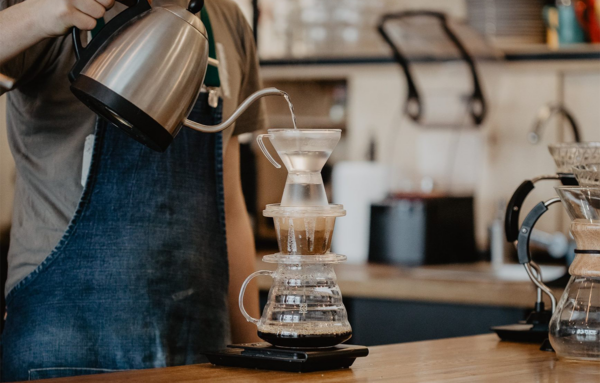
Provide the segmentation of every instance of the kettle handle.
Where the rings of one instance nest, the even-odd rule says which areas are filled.
[[[269,276],[273,277],[274,272],[266,270],[261,270],[253,273],[248,276],[241,287],[239,298],[239,307],[242,314],[246,319],[249,322],[256,324],[260,321],[254,318],[247,313],[244,307],[244,299],[243,301],[245,291],[248,285],[252,279],[258,276],[263,275]]]
[[[150,3],[146,0],[137,0],[133,6],[124,10],[117,15],[102,28],[99,32],[88,44],[84,49],[81,41],[80,30],[74,26],[71,31],[75,54],[77,60],[69,73],[69,78],[70,82],[74,82],[82,70],[92,57],[98,50],[108,39],[114,33],[128,22],[134,18],[151,9]]]

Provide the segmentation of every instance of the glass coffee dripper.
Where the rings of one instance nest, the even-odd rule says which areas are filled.
[[[273,217],[278,245],[280,254],[301,255],[322,255],[330,252],[335,221],[337,217],[345,216],[346,213],[342,206],[333,204],[325,206],[293,207],[283,207],[279,204],[269,204],[263,212],[264,217]]]
[[[576,165],[594,163],[600,163],[600,142],[576,142],[572,143],[564,143],[552,144],[548,146],[549,151],[556,164],[557,170],[556,169],[557,174],[569,174],[573,172],[572,167]]]
[[[553,312],[549,327],[549,341],[559,357],[586,360],[600,360],[600,187],[557,187],[555,189],[559,197],[536,205],[525,219],[519,235],[518,246],[519,261],[525,265],[532,281],[551,298]],[[559,201],[561,201],[572,221],[570,231],[577,244],[576,256],[569,269],[571,277],[558,304],[550,289],[532,274],[530,266],[531,260],[528,247],[530,234],[536,221],[547,211],[549,206]]]
[[[577,179],[580,186],[596,187],[600,187],[600,163],[595,163],[593,164],[586,164],[573,166],[573,171]]]
[[[278,169],[282,166],[270,155],[263,142],[263,138],[269,138],[272,144],[288,171],[286,183],[281,202],[281,206],[329,206],[322,178],[321,171],[341,137],[341,130],[337,129],[269,129],[267,134],[262,134],[257,137],[257,141],[260,148],[269,161]]]
[[[261,270],[251,274],[242,286],[239,301],[241,312],[248,321],[257,325],[259,337],[277,347],[292,348],[322,348],[335,346],[349,339],[352,335],[352,331],[337,283],[333,265],[345,260],[346,256],[331,254],[316,256],[295,256],[276,254],[263,257],[264,262],[279,263],[276,271]],[[246,288],[251,279],[260,275],[269,275],[274,280],[268,295],[267,302],[260,319],[252,318],[245,310],[243,304],[243,296]]]

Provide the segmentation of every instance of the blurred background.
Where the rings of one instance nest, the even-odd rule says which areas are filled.
[[[343,204],[348,214],[336,222],[333,251],[349,256],[347,263],[336,268],[357,343],[370,345],[484,333],[493,325],[515,323],[525,317],[535,303],[535,290],[517,261],[513,245],[505,242],[503,212],[514,190],[523,180],[557,171],[546,145],[557,142],[600,141],[600,0],[237,0],[255,33],[264,83],[288,91],[295,108],[299,128],[341,128],[342,139],[322,172],[330,202]],[[273,167],[259,151],[252,135],[241,136],[243,187],[259,254],[273,253],[277,247],[272,219],[261,216],[266,204],[280,202],[287,172]],[[556,207],[535,226],[540,230],[535,249],[536,261],[546,264],[545,279],[557,279],[565,273],[573,248],[565,212]],[[0,97],[0,228],[5,234],[10,226],[15,168],[6,141],[4,97]],[[283,100],[266,98],[270,128],[292,128],[289,109]],[[537,202],[554,196],[550,185],[533,190],[522,209],[528,212]],[[271,280],[260,281],[263,301]],[[537,125],[538,139],[534,144],[531,133]],[[257,267],[268,267],[257,259]]]

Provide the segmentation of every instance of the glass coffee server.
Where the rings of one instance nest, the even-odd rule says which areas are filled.
[[[278,253],[263,257],[263,261],[278,264],[276,271],[261,270],[250,275],[244,283],[240,292],[239,305],[242,313],[247,320],[257,325],[259,337],[274,346],[283,348],[306,349],[333,347],[350,339],[352,332],[333,268],[335,264],[346,260],[345,256],[329,252],[336,218],[346,215],[343,206],[328,203],[320,172],[341,137],[341,130],[301,129],[274,129],[256,139],[265,156],[277,167],[281,167],[267,150],[262,141],[265,137],[269,139],[289,172],[281,203],[268,205],[263,214],[274,219],[279,249]],[[267,303],[260,319],[252,318],[243,307],[244,292],[251,279],[260,275],[271,276],[274,280],[268,295]]]

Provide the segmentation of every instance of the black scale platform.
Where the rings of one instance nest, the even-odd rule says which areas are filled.
[[[334,347],[322,349],[287,349],[275,347],[268,343],[248,343],[246,344],[229,345],[227,349],[212,353],[206,354],[210,363],[221,366],[296,372],[311,372],[347,368],[352,365],[357,357],[364,357],[368,355],[368,348],[364,346],[346,345],[339,345]]]

